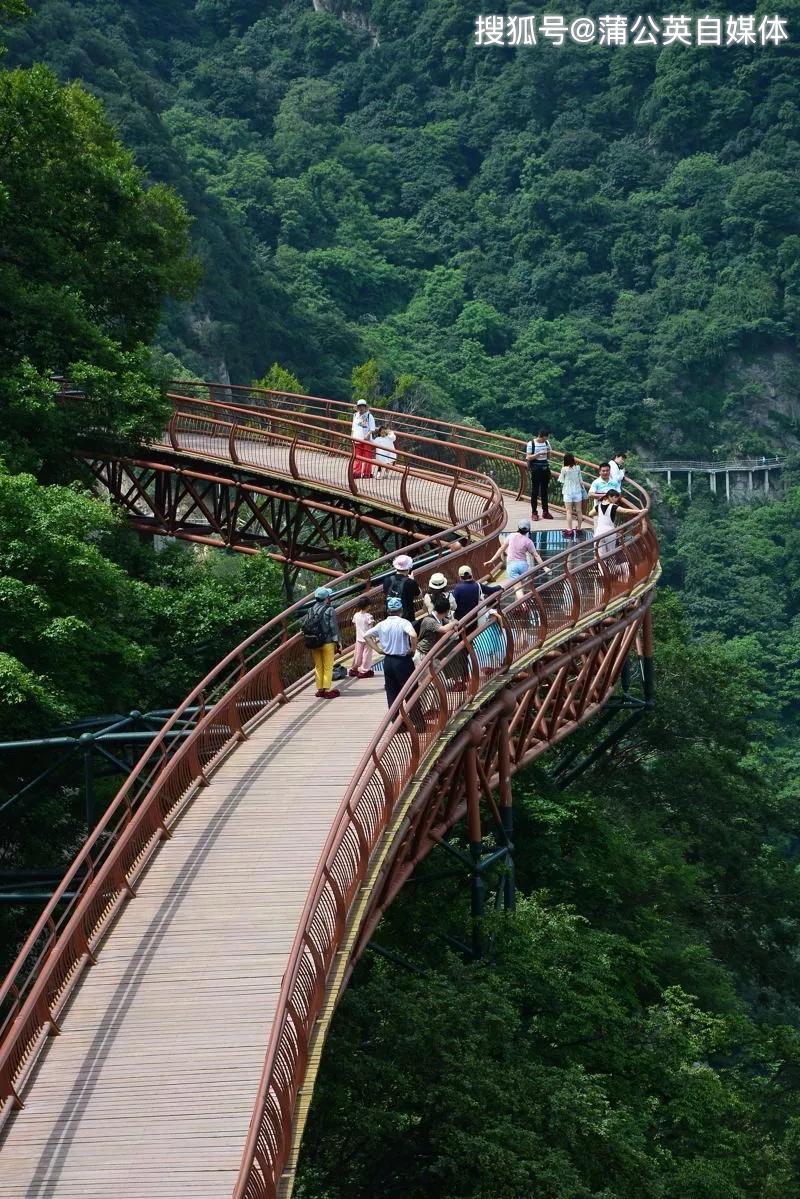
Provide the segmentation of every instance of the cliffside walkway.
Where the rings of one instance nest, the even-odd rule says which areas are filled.
[[[603,708],[631,650],[649,654],[649,603],[658,574],[658,554],[643,490],[630,484],[641,513],[627,522],[601,554],[591,539],[563,551],[506,589],[487,639],[487,602],[427,656],[388,713],[380,678],[344,681],[338,701],[317,700],[301,633],[302,600],[237,647],[195,688],[153,742],[91,835],[37,924],[0,992],[5,1022],[0,1030],[0,1197],[157,1199],[289,1196],[316,1071],[333,1009],[381,914],[416,865],[465,813],[480,837],[481,818],[500,835],[511,806],[510,776]],[[465,434],[414,418],[407,457],[383,480],[353,480],[353,456],[328,416],[314,414],[314,397],[240,396],[241,408],[259,401],[259,413],[202,412],[203,419],[236,425],[250,420],[246,434],[199,423],[203,399],[176,397],[173,423],[160,448],[173,453],[176,472],[201,459],[214,469],[245,465],[266,479],[295,478],[331,493],[369,495],[370,503],[442,527],[411,545],[422,584],[439,568],[452,579],[463,562],[481,577],[501,531],[529,509],[517,490],[503,488],[515,456],[495,448],[494,476],[462,463],[488,454]],[[389,566],[390,554],[335,581],[346,663],[352,647],[355,594],[367,594],[377,619],[383,616],[382,593],[371,577]],[[288,420],[305,426],[305,440],[292,431],[293,452],[277,425]],[[164,736],[178,727],[192,730],[183,740]],[[438,459],[417,452],[434,441]],[[201,720],[190,724],[188,712],[200,706]]]

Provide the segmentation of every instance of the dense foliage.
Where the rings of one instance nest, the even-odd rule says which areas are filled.
[[[161,426],[166,405],[149,350],[166,298],[187,296],[197,279],[197,265],[189,253],[189,218],[177,194],[162,184],[149,184],[105,117],[100,102],[76,84],[64,87],[45,66],[0,71],[0,718],[1,740],[32,737],[88,715],[174,705],[234,645],[283,606],[279,573],[266,558],[202,558],[178,546],[159,554],[125,530],[112,507],[89,494],[73,452],[81,435],[109,436],[136,444]],[[81,809],[63,775],[55,775],[41,793],[23,799],[2,816],[0,867],[17,869],[60,865],[84,832]],[[15,751],[0,758],[0,803],[42,768],[42,753]],[[2,908],[2,958],[30,916]],[[68,377],[73,394],[61,397],[54,373]],[[12,15],[22,6],[3,4],[0,16]]]
[[[355,364],[376,358],[386,394],[414,386],[430,404],[473,415],[491,427],[529,429],[543,420],[562,436],[591,432],[611,441],[698,455],[717,449],[757,452],[796,436],[800,376],[794,347],[800,303],[798,68],[796,44],[760,49],[550,47],[490,50],[473,45],[473,17],[486,6],[443,0],[319,0],[199,0],[37,0],[34,19],[13,33],[13,62],[45,58],[63,79],[79,77],[103,98],[143,168],[179,189],[195,219],[195,245],[208,271],[193,308],[173,307],[161,332],[162,344],[203,376],[223,371],[244,382],[278,360],[310,388],[344,396]]]

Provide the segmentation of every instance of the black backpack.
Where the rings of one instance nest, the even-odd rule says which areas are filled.
[[[386,602],[391,598],[397,598],[403,600],[403,586],[406,576],[402,576],[398,574],[394,574],[388,581],[388,585],[386,591],[385,596]]]
[[[326,636],[325,603],[317,603],[307,615],[301,627],[301,631],[307,648],[319,648],[329,640]]]

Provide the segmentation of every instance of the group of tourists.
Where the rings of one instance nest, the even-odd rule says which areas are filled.
[[[380,477],[384,468],[392,465],[396,460],[397,454],[395,449],[396,435],[387,424],[378,426],[366,400],[360,399],[356,405],[356,410],[353,416],[351,435],[354,442],[354,476],[362,478]]]
[[[550,466],[552,448],[548,430],[543,429],[526,444],[526,457],[530,478],[531,520],[538,521],[540,503],[543,519],[552,519],[548,504],[550,478],[555,477],[562,490],[562,499],[566,520],[565,539],[579,538],[583,525],[583,510],[585,501],[593,500],[594,537],[601,540],[597,553],[606,557],[615,547],[614,539],[607,535],[614,531],[616,513],[634,513],[638,510],[622,502],[622,486],[625,475],[626,455],[623,451],[616,452],[610,461],[600,464],[598,476],[587,489],[583,484],[582,469],[571,452],[564,453],[560,473],[554,476]],[[516,563],[514,570],[518,575],[528,568],[527,561],[528,551],[523,555],[521,551],[522,542],[517,541],[511,561]],[[530,526],[522,521],[512,538],[529,536]],[[510,564],[509,575],[513,577]]]
[[[455,631],[458,623],[488,595],[502,593],[502,586],[476,582],[468,565],[459,566],[457,582],[452,587],[444,572],[432,573],[425,596],[412,574],[413,559],[405,553],[393,559],[393,572],[382,579],[386,616],[376,623],[367,595],[358,600],[352,619],[355,636],[354,655],[349,677],[362,679],[374,677],[373,654],[381,653],[386,698],[390,707],[418,664],[444,635]],[[564,535],[569,539],[578,537],[582,531],[584,503],[593,501],[594,535],[599,556],[606,557],[616,548],[615,513],[634,514],[639,510],[622,502],[621,490],[625,474],[626,455],[621,451],[599,467],[598,477],[586,488],[574,454],[566,452],[557,479],[562,495],[567,525]],[[548,570],[531,536],[531,522],[542,518],[551,519],[548,503],[552,447],[547,430],[542,430],[526,444],[526,458],[530,474],[531,521],[522,519],[487,564],[490,570],[505,568],[508,580],[517,580],[535,565]],[[317,698],[336,699],[341,693],[333,687],[334,661],[342,646],[332,590],[322,585],[314,593],[314,603],[303,625],[304,642],[313,654]],[[357,401],[351,432],[355,443],[354,474],[368,478],[396,460],[395,435],[387,425],[378,426],[365,400]],[[476,652],[495,656],[502,650],[504,634],[490,607],[482,615],[482,626],[473,642]],[[466,668],[462,671],[459,655],[455,655],[448,682],[454,687],[465,686]]]
[[[452,586],[442,571],[431,574],[425,595],[412,575],[413,561],[408,554],[400,554],[393,561],[393,572],[382,579],[387,617],[376,623],[371,611],[372,601],[365,595],[358,600],[352,618],[355,634],[353,663],[348,672],[350,678],[374,678],[373,653],[381,653],[386,698],[390,707],[417,665],[443,636],[454,631],[459,621],[475,608],[485,596],[502,593],[502,586],[477,583],[470,567],[464,563],[458,570],[458,581]],[[313,605],[303,624],[303,636],[315,664],[316,698],[335,699],[341,694],[333,685],[334,660],[342,645],[336,611],[331,602],[334,592],[323,585],[315,590]],[[453,678],[454,687],[465,686],[463,679]],[[416,615],[419,606],[423,614]]]

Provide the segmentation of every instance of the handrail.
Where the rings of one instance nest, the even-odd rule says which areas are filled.
[[[480,644],[487,626],[479,619],[497,601],[489,596],[459,622],[458,630],[435,645],[404,687],[361,758],[326,840],[296,933],[268,1041],[267,1055],[233,1199],[273,1199],[289,1152],[294,1094],[305,1072],[314,1025],[324,1000],[326,978],[343,935],[351,902],[365,878],[373,851],[390,825],[404,790],[424,762],[425,756],[453,717],[475,700],[486,683],[509,671],[516,660],[525,659],[556,635],[564,635],[589,616],[604,611],[612,601],[630,594],[651,577],[659,554],[655,536],[644,513],[628,522],[625,533],[608,534],[618,542],[612,552],[604,552],[603,539],[573,546],[549,561],[547,568],[535,568],[504,588],[505,605],[498,619],[502,635],[492,648]]]
[[[678,460],[646,461],[639,463],[642,470],[651,471],[673,470],[678,471],[684,470],[713,471],[729,471],[760,470],[776,468],[782,466],[786,459],[786,455],[776,455],[768,457],[735,459],[723,461]]]
[[[268,397],[274,400],[285,400],[288,408],[298,408],[310,415],[309,404],[321,407],[326,415],[335,412],[350,419],[353,413],[353,404],[346,401],[337,401],[313,395],[249,386],[179,380],[171,380],[169,386],[173,388],[180,388],[183,395],[190,389],[205,391],[210,402],[226,402],[213,400],[216,393],[229,393],[244,397]],[[508,435],[489,431],[477,426],[456,423],[428,416],[372,406],[373,413],[385,416],[393,422],[412,427],[417,425],[433,430],[437,429],[448,435],[445,439],[454,443],[469,445],[476,441],[479,445],[485,445],[487,438],[493,443],[509,445],[515,449],[520,445],[519,440]]]
[[[43,1028],[53,1022],[53,1015],[65,998],[64,987],[90,951],[91,942],[100,936],[113,908],[101,911],[95,928],[83,929],[71,949],[71,962],[53,975],[57,943],[68,936],[69,921],[90,889],[96,890],[110,858],[120,864],[120,843],[131,849],[132,820],[145,804],[159,804],[159,813],[150,835],[168,835],[166,821],[204,779],[204,768],[230,746],[230,737],[216,744],[224,727],[235,730],[237,740],[242,726],[238,713],[230,713],[227,727],[204,719],[207,712],[219,716],[218,708],[240,680],[261,664],[268,687],[265,702],[258,710],[287,700],[287,691],[308,673],[308,657],[300,645],[300,616],[309,601],[305,596],[244,640],[199,682],[154,738],[84,844],[23,945],[0,990],[0,1009],[11,1003],[0,1028],[0,1102],[15,1095],[14,1080]],[[445,532],[448,536],[470,540],[447,555],[446,565],[467,563],[480,573],[504,519],[502,503],[496,507]],[[355,583],[370,584],[372,574],[390,565],[396,551],[338,577],[333,587],[351,592]],[[40,984],[45,966],[52,985],[38,994],[35,1018],[28,1029],[11,1027],[31,1018],[30,993]],[[446,538],[440,532],[411,544],[406,552],[418,556],[433,546],[441,550]],[[126,864],[133,873],[152,846],[142,842]],[[441,561],[439,557],[424,566],[418,576],[423,583]],[[172,764],[178,758],[192,769],[176,778]],[[342,628],[342,644],[349,645],[353,635],[352,626]],[[121,873],[116,876],[117,893],[128,889]],[[175,791],[158,796],[156,787],[169,784]],[[174,731],[191,732],[182,740],[169,735]],[[376,608],[382,589],[371,589]],[[342,607],[343,612],[355,607],[355,597]],[[248,709],[246,724],[256,711]],[[178,740],[180,753],[172,753]],[[202,737],[211,739],[200,748]]]
[[[602,539],[570,547],[549,561],[549,574],[535,569],[505,589],[501,623],[506,642],[501,661],[487,657],[475,619],[486,602],[461,622],[456,639],[432,650],[385,718],[347,792],[313,880],[285,979],[236,1195],[271,1198],[287,1149],[292,1107],[316,1013],[322,1001],[328,968],[344,928],[348,904],[410,776],[450,719],[483,690],[482,669],[499,674],[616,599],[622,600],[650,577],[657,561],[657,544],[647,517],[647,495],[639,513]],[[304,597],[238,645],[194,689],[153,740],[87,840],[26,941],[0,991],[0,1003],[10,1006],[0,1030],[0,1101],[19,1105],[19,1086],[45,1035],[57,1030],[61,1011],[84,967],[90,963],[119,906],[133,891],[140,871],[181,810],[236,745],[307,683],[308,657],[299,628]],[[497,487],[484,479],[487,503],[483,511],[409,547],[416,554],[451,540],[454,551],[424,567],[416,576],[423,585],[434,569],[452,570],[465,562],[479,578],[505,519]],[[370,576],[395,555],[389,554],[342,577],[335,586],[363,586],[374,614],[382,615],[383,593]],[[355,637],[351,621],[341,625],[341,640],[347,648]],[[343,615],[355,609],[354,596],[339,606]],[[176,728],[189,733],[184,739],[169,736]],[[464,683],[460,692],[452,690],[453,677]],[[428,703],[435,705],[435,722],[429,720]]]
[[[301,435],[307,428],[298,421],[280,418],[287,433],[255,426],[184,411],[183,397],[172,396],[174,411],[162,442],[177,452],[200,453],[202,457],[228,461],[251,468],[266,465],[266,455],[258,450],[277,449],[283,453],[286,473],[296,480],[337,489],[388,507],[400,508],[409,514],[431,517],[451,524],[475,515],[497,502],[500,491],[495,482],[482,473],[402,451],[398,451],[396,464],[381,464],[381,478],[360,479],[355,474],[359,443],[339,430],[322,429],[324,440],[315,442]],[[320,462],[320,444],[324,444],[325,458]],[[413,481],[413,502],[409,495],[409,480]],[[193,437],[201,442],[199,446],[186,440]]]
[[[465,426],[450,426],[436,419],[374,409],[398,427],[405,420],[412,424],[411,437],[413,441],[449,454],[457,467],[466,467],[468,454],[473,458],[471,470],[490,477],[501,487],[522,499],[528,488],[528,472],[525,460],[525,442],[503,435],[491,434]],[[352,416],[353,407],[342,402],[284,392],[268,392],[258,389],[232,388],[208,384],[196,385],[176,383],[170,386],[186,388],[201,387],[209,392],[229,390],[259,396],[280,397],[286,401],[288,411],[297,411],[307,431],[309,418],[317,428],[340,427],[343,421],[329,415],[333,408],[349,420]],[[285,410],[233,404],[211,398],[186,396],[183,391],[169,393],[174,404],[192,402],[218,413],[239,414],[249,420],[260,420],[270,424],[276,419],[287,420]],[[456,430],[460,437],[463,431],[478,437],[488,438],[490,443],[466,444],[462,441],[448,441],[432,435],[440,429]],[[632,480],[626,479],[622,491],[644,509],[649,508],[649,497],[645,489]],[[584,472],[596,472],[596,465],[576,455],[576,462]],[[307,412],[308,405],[314,403],[325,405],[326,413]],[[502,453],[493,448],[493,441],[501,441],[505,447]],[[557,461],[563,458],[563,451],[555,449],[551,452]],[[442,459],[427,459],[439,466]],[[427,433],[420,433],[419,428],[427,429]]]

